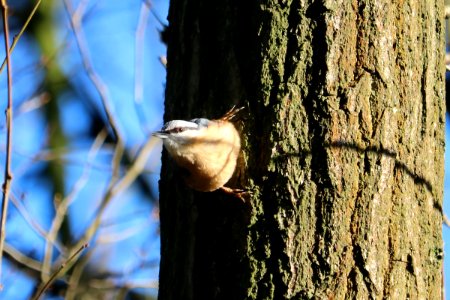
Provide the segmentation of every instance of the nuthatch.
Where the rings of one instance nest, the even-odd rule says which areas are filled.
[[[185,178],[187,185],[196,191],[208,192],[220,189],[227,193],[232,194],[242,199],[241,196],[242,190],[232,189],[224,186],[232,176],[235,170],[240,149],[240,136],[234,125],[230,121],[242,108],[235,109],[234,107],[218,120],[209,120],[205,118],[197,118],[189,121],[179,120],[170,121],[165,124],[160,131],[154,132],[153,135],[162,139],[163,143],[169,154],[180,167],[187,170],[189,174]]]

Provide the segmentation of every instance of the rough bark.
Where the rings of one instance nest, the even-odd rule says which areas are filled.
[[[234,104],[247,106],[247,110],[238,125],[242,133],[243,145],[241,164],[233,184],[253,191],[248,206],[219,193],[195,193],[184,186],[176,168],[165,154],[161,179],[161,263],[159,299],[350,299],[437,299],[441,297],[442,240],[441,236],[443,175],[444,128],[444,48],[443,1],[252,1],[172,0],[169,15],[168,71],[165,120],[199,117],[218,117]]]

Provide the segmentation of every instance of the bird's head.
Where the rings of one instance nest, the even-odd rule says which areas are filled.
[[[181,120],[173,120],[168,122],[163,126],[161,130],[153,133],[153,135],[162,139],[165,146],[169,148],[174,148],[182,146],[190,143],[203,135],[204,131],[213,122],[205,118],[197,118],[189,121]]]

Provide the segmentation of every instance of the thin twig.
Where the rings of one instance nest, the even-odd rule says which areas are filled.
[[[13,42],[10,48],[9,52],[12,53],[18,41],[23,34],[30,22],[38,8],[42,0],[38,0],[32,10],[25,23],[18,34],[13,38]],[[5,58],[0,68],[0,73],[2,72],[7,62],[7,59]],[[5,0],[1,2],[5,2],[6,4],[6,0]]]
[[[36,233],[45,239],[48,240],[49,236],[49,233],[43,228],[42,227],[39,223],[30,213],[22,202],[15,195],[14,190],[13,188],[13,192],[11,194],[10,200],[13,206],[17,209],[19,213],[23,218],[30,226]],[[63,249],[62,245],[57,241],[52,241],[52,245],[56,247],[57,250],[61,252]]]
[[[5,243],[4,252],[6,257],[7,257],[13,262],[15,261],[18,265],[18,269],[19,269],[28,273],[31,271],[38,276],[34,276],[37,280],[39,277],[40,271],[42,267],[42,263],[38,260],[29,257],[7,243]]]
[[[98,209],[94,221],[85,232],[84,236],[80,240],[75,247],[90,240],[97,230],[100,224],[103,213],[106,208],[117,193],[129,186],[142,171],[148,158],[149,148],[153,148],[155,141],[149,141],[141,151],[132,167],[119,182],[119,177],[120,163],[124,150],[123,142],[119,130],[109,105],[109,100],[106,87],[94,70],[91,63],[88,55],[88,51],[82,29],[80,25],[81,17],[83,13],[83,9],[77,9],[75,13],[68,0],[64,0],[64,4],[69,17],[71,26],[75,36],[84,67],[89,77],[99,93],[101,100],[110,125],[117,139],[117,146],[112,161],[113,173],[112,178],[106,192]]]
[[[119,288],[123,288],[127,290],[137,289],[141,288],[142,289],[158,289],[158,281],[154,279],[137,279],[133,281],[127,281],[123,283],[118,284],[115,282],[113,282],[109,279],[92,279],[89,283],[90,286],[96,289],[107,289],[116,290]]]
[[[72,154],[76,153],[81,149],[77,149],[74,147],[60,147],[51,151],[46,149],[39,152],[34,155],[29,155],[26,153],[19,151],[15,149],[14,154],[21,157],[29,159],[29,161],[22,164],[16,167],[14,171],[15,176],[19,177],[29,170],[30,166],[37,162],[56,161],[55,163],[58,163],[64,165],[77,165],[82,166],[86,164],[85,159],[77,158],[66,158]],[[90,166],[91,168],[101,172],[111,172],[111,166],[104,163],[96,162],[91,162]],[[113,153],[113,147],[107,144],[105,144],[102,148],[105,152],[103,153]],[[152,173],[149,169],[147,172]],[[0,149],[2,151],[4,149]]]
[[[73,10],[70,1],[64,0],[64,6],[69,16],[70,24],[74,33],[76,41],[84,67],[88,76],[98,92],[109,124],[116,138],[116,145],[112,160],[112,177],[106,191],[111,191],[113,187],[119,178],[120,164],[125,150],[123,140],[120,131],[110,107],[110,100],[108,96],[108,89],[101,79],[95,71],[90,61],[88,49],[82,29],[81,24],[82,17],[86,6],[81,2],[76,10]],[[72,249],[77,249],[78,246],[89,241],[95,233],[99,226],[104,210],[108,205],[112,197],[109,192],[107,192],[104,197],[93,223],[89,227],[84,236]]]
[[[148,160],[150,154],[153,149],[158,142],[158,138],[150,137],[140,151],[138,155],[132,165],[127,171],[123,178],[117,183],[112,191],[112,196],[116,195],[130,186],[134,181],[143,171]]]
[[[111,181],[112,185],[119,175],[120,162],[122,158],[124,151],[123,138],[115,119],[110,106],[110,101],[107,87],[95,71],[89,57],[89,53],[82,28],[80,24],[84,10],[79,8],[77,9],[75,14],[70,2],[68,0],[64,0],[64,5],[69,17],[70,24],[74,33],[76,41],[81,57],[84,68],[89,78],[95,87],[99,95],[109,124],[117,141],[116,149],[113,158],[113,175]]]
[[[64,296],[65,300],[72,300],[76,298],[76,297],[80,282],[81,282],[81,278],[85,269],[93,254],[93,252],[95,248],[95,246],[90,248],[84,256],[80,258],[80,259],[74,267],[70,275],[70,277],[68,281],[68,288],[65,295]]]
[[[120,131],[113,114],[110,105],[110,100],[108,94],[108,89],[101,79],[95,71],[91,63],[89,56],[89,52],[81,25],[81,22],[85,7],[82,2],[77,9],[73,9],[70,1],[64,0],[64,5],[69,17],[69,22],[75,37],[78,48],[86,73],[98,92],[107,118],[117,142],[112,160],[112,176],[108,186],[107,191],[97,212],[94,221],[86,231],[83,238],[71,249],[77,249],[80,245],[89,241],[95,233],[99,226],[104,209],[108,206],[112,197],[111,192],[116,183],[119,178],[120,164],[125,149]]]
[[[50,286],[60,273],[64,270],[66,266],[72,262],[84,249],[88,247],[88,244],[84,244],[75,252],[63,263],[60,265],[59,269],[54,272],[46,283],[39,289],[37,293],[33,298],[35,300],[39,299],[43,294]]]
[[[141,104],[143,100],[143,82],[144,74],[143,70],[144,52],[144,46],[145,34],[147,26],[150,9],[150,4],[146,1],[142,1],[136,33],[135,44],[135,84],[134,93],[135,103]]]
[[[142,105],[144,94],[144,62],[145,34],[148,22],[148,19],[150,11],[150,3],[147,1],[142,1],[136,33],[135,42],[135,71],[134,94],[134,98],[135,110],[139,118],[140,124],[145,124],[145,116],[143,108],[142,110]],[[143,128],[144,132],[148,131]]]
[[[84,235],[72,249],[76,249],[82,244],[90,241],[97,231],[101,223],[102,218],[106,209],[115,195],[127,188],[136,178],[142,172],[151,150],[156,142],[155,139],[149,139],[138,155],[130,169],[125,174],[122,179],[119,174],[120,164],[124,150],[123,139],[120,133],[110,106],[110,100],[107,93],[107,88],[93,68],[89,58],[89,54],[82,28],[80,23],[82,19],[83,10],[79,9],[73,10],[69,1],[64,0],[64,4],[70,20],[70,24],[74,33],[86,73],[97,90],[100,96],[108,121],[117,140],[117,144],[112,161],[112,177],[104,195],[100,205],[95,214],[95,218],[89,227],[85,231]],[[83,268],[82,266],[77,266],[73,273],[80,274]],[[76,276],[72,276],[70,281],[75,280]]]
[[[157,143],[158,139],[151,137],[147,141],[138,154],[131,167],[127,171],[122,179],[121,179],[114,185],[110,185],[107,190],[103,199],[95,215],[95,218],[91,225],[86,229],[84,235],[76,245],[75,249],[80,245],[84,243],[89,242],[96,232],[100,225],[101,219],[105,210],[113,198],[118,194],[128,188],[141,173],[144,168],[149,156]]]
[[[23,114],[39,109],[44,106],[50,102],[50,98],[48,93],[44,92],[34,96],[20,104],[16,110],[15,118],[16,116],[16,119],[18,115]]]
[[[128,227],[125,229],[120,231],[118,230],[111,234],[107,234],[102,233],[98,238],[96,242],[99,244],[116,243],[120,241],[125,240],[133,236],[136,236],[137,234],[138,233],[148,229],[150,226],[152,222],[151,217],[150,217],[146,219],[146,220],[139,223],[134,226],[130,227]]]
[[[59,204],[56,208],[56,212],[50,228],[46,242],[46,247],[43,265],[41,275],[43,281],[47,280],[46,276],[48,276],[51,265],[51,261],[53,256],[53,245],[55,242],[67,211],[70,206],[77,195],[87,182],[92,168],[91,164],[94,160],[96,155],[103,144],[107,136],[107,130],[102,130],[97,136],[87,156],[87,162],[82,174],[73,187],[71,191]]]
[[[4,288],[1,282],[2,274],[2,268],[1,270],[6,230],[6,221],[10,190],[12,178],[11,166],[12,140],[12,85],[11,64],[9,46],[9,36],[8,13],[8,8],[6,0],[1,0],[4,33],[5,37],[4,39],[7,67],[7,75],[8,97],[6,112],[6,157],[3,188],[3,193],[0,230],[0,289]]]

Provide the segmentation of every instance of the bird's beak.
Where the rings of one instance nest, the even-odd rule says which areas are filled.
[[[152,135],[153,136],[163,139],[167,138],[168,136],[169,135],[165,132],[161,131],[155,131],[157,132],[153,132]]]

